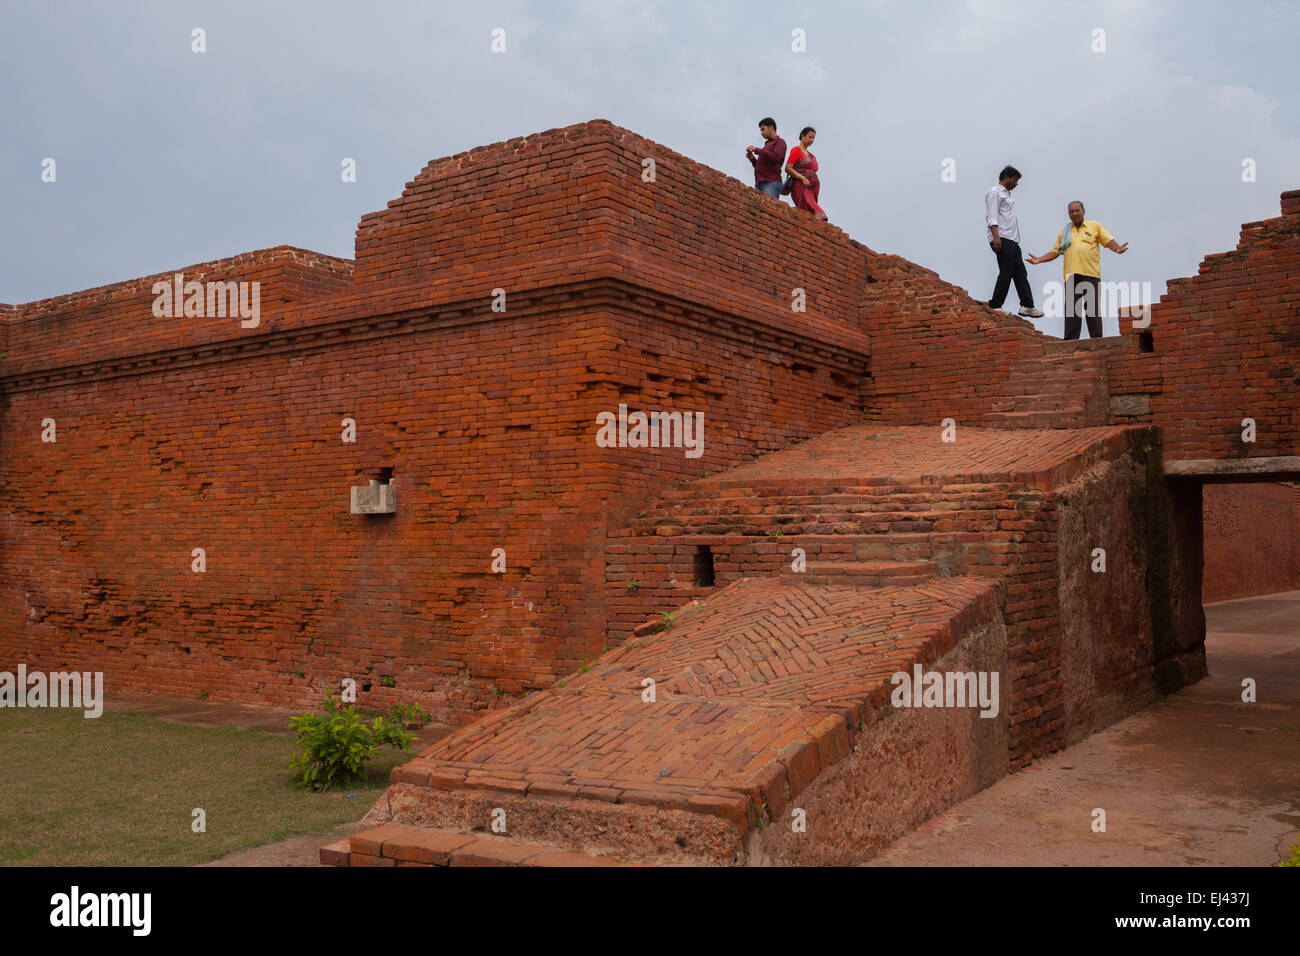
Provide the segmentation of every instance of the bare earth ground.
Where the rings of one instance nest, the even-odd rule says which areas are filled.
[[[1300,832],[1300,590],[1206,606],[1209,677],[1075,745],[1033,764],[931,820],[869,863],[882,866],[1115,865],[1269,865],[1286,855]],[[237,706],[142,699],[159,707],[146,712],[167,719],[283,731],[292,712]],[[319,847],[358,830],[357,822],[314,836],[300,837],[236,853],[204,866],[305,866],[317,864]],[[419,752],[453,728],[425,728],[411,752]],[[1241,702],[1241,679],[1257,680],[1257,704]],[[1106,833],[1092,833],[1093,809],[1106,810]]]
[[[1067,749],[1035,763],[925,823],[870,863],[895,866],[1102,865],[1271,865],[1288,854],[1300,831],[1300,590],[1206,606],[1209,677]],[[1257,703],[1242,703],[1242,681],[1247,676],[1257,681]],[[1091,832],[1093,808],[1106,810],[1107,832]]]

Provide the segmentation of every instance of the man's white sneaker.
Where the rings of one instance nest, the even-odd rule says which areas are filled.
[[[1044,317],[1044,313],[1040,310],[1034,307],[1021,307],[1019,310],[1018,315],[1029,318],[1039,318]]]

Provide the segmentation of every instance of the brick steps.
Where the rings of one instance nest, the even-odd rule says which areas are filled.
[[[738,535],[750,537],[769,536],[786,540],[805,535],[842,535],[846,537],[874,535],[925,533],[940,525],[939,530],[986,526],[997,508],[991,505],[986,508],[914,511],[864,509],[859,511],[814,513],[791,511],[749,515],[703,516],[665,516],[661,523],[651,527],[659,537]]]
[[[515,841],[508,838],[389,822],[354,834],[349,838],[321,847],[320,862],[327,866],[367,866],[371,867],[422,866],[480,867],[485,866],[570,867],[583,866],[617,866],[625,864],[612,857],[594,855]]]
[[[934,565],[928,561],[878,561],[844,562],[821,561],[808,563],[805,572],[796,572],[786,566],[782,571],[782,577],[799,577],[809,584],[827,585],[884,586],[903,586],[917,584],[934,577]]]
[[[981,419],[980,425],[995,428],[1057,429],[1103,425],[1109,423],[1109,390],[1105,352],[1100,351],[1045,349],[1042,353],[1017,361],[1002,396],[993,402],[989,411]]]

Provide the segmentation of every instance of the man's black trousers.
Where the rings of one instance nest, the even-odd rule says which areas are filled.
[[[1099,313],[1099,281],[1097,277],[1075,274],[1071,274],[1066,278],[1065,295],[1065,340],[1076,340],[1080,338],[1082,317],[1085,312],[1090,338],[1102,337],[1102,323]]]
[[[1000,250],[993,250],[998,262],[999,270],[992,297],[988,303],[990,307],[996,309],[1001,308],[1007,297],[1010,286],[1014,282],[1021,306],[1025,308],[1033,308],[1034,304],[1032,291],[1020,246],[1017,242],[1002,237]],[[990,249],[994,246],[990,241]]]

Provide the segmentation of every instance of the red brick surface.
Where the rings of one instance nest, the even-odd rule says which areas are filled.
[[[352,677],[365,704],[417,699],[438,719],[468,721],[500,698],[545,686],[599,652],[605,641],[604,546],[606,535],[673,482],[726,467],[858,418],[868,355],[854,310],[865,280],[865,250],[835,229],[779,207],[717,173],[600,121],[441,160],[386,211],[362,219],[356,266],[285,247],[176,271],[264,282],[261,326],[244,331],[232,319],[160,320],[150,316],[152,277],[9,310],[0,457],[0,654],[38,666],[102,669],[112,690],[310,705]],[[595,417],[622,402],[635,409],[705,413],[705,455],[688,459],[682,449],[597,448]],[[391,468],[400,506],[392,518],[348,515],[348,490]],[[807,313],[791,313],[789,288],[798,278],[786,250],[795,241],[821,269],[824,286],[810,289]],[[715,217],[768,236],[742,260]],[[640,156],[659,158],[658,182],[640,182]],[[508,313],[491,312],[490,292],[506,287]],[[357,420],[357,443],[339,441],[344,416]],[[58,442],[39,441],[44,418],[57,421]],[[207,573],[189,570],[196,546],[207,550]],[[506,573],[488,573],[497,546],[506,550]],[[704,243],[689,227],[715,216]],[[460,176],[481,183],[468,193],[450,187]],[[23,477],[40,473],[40,494]]]
[[[1204,544],[1205,556],[1203,587],[1204,601],[1211,602],[1300,588],[1300,486],[1290,483],[1242,483],[1238,484],[1207,484],[1203,494]]]

